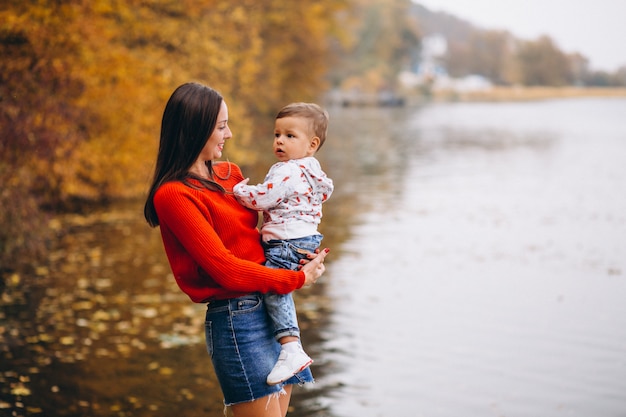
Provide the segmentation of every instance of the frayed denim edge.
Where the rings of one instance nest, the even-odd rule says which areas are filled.
[[[278,398],[281,395],[286,395],[287,393],[283,386],[280,391],[272,393],[267,396],[266,411],[269,406],[270,401],[274,398]],[[293,385],[303,386],[308,383],[315,384],[315,380],[310,382],[302,380],[300,376],[296,374],[295,377],[300,381],[296,384],[288,384]],[[223,412],[225,417],[227,417],[227,412],[229,407],[233,405],[240,404],[238,403],[232,403],[230,404],[224,404],[224,410]],[[248,401],[251,402],[257,400],[255,399]]]
[[[287,395],[287,393],[284,388],[285,387],[281,387],[281,390],[267,395],[267,401],[265,409],[267,410],[272,399],[278,399],[280,395]],[[228,408],[234,405],[240,404],[243,402],[237,402],[239,403],[224,404],[224,408],[223,413],[225,417],[227,417]],[[258,399],[254,399],[249,401],[250,402],[257,400]]]

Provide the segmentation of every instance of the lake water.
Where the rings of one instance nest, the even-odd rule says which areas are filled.
[[[318,380],[326,395],[319,402],[331,417],[586,416],[620,417],[626,415],[626,116],[626,100],[582,99],[500,104],[436,104],[395,113],[354,111],[332,112],[344,126],[332,141],[347,141],[362,165],[361,175],[350,174],[337,185],[354,189],[356,223],[339,256],[334,257],[325,283],[333,308],[319,357],[331,370]]]
[[[517,103],[452,103],[403,108],[331,108],[331,135],[318,155],[337,189],[325,207],[322,231],[331,250],[325,276],[314,286],[296,294],[305,347],[314,359],[315,386],[296,390],[289,416],[334,417],[467,417],[626,416],[626,117],[626,99],[578,99]],[[130,416],[139,417],[224,415],[221,397],[203,342],[204,306],[192,304],[175,286],[157,232],[146,227],[139,204],[134,203],[107,211],[55,219],[50,226],[65,233],[52,245],[48,264],[36,267],[34,280],[12,275],[0,298],[0,416]],[[261,176],[266,167],[258,167],[252,178]]]

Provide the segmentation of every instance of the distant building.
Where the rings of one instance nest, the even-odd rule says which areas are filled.
[[[401,85],[410,89],[418,87],[425,87],[431,90],[451,90],[464,92],[473,91],[480,91],[489,89],[493,86],[491,81],[485,77],[478,75],[471,75],[458,79],[451,78],[448,74],[444,61],[444,58],[448,50],[447,40],[444,36],[436,34],[424,37],[421,43],[421,50],[419,56],[419,61],[411,71],[405,71],[399,74],[398,78]]]

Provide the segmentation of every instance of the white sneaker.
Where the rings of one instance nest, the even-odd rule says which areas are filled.
[[[297,373],[307,368],[313,361],[300,347],[298,350],[289,352],[285,349],[281,349],[278,360],[274,367],[268,376],[266,381],[268,385],[275,385],[285,381]]]

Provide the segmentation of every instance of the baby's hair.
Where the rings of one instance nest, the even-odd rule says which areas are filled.
[[[321,148],[325,141],[327,134],[329,115],[327,111],[317,104],[313,103],[296,102],[287,105],[280,110],[276,117],[278,119],[288,117],[304,117],[310,120],[312,129],[315,135],[319,138],[320,142],[318,149]]]

